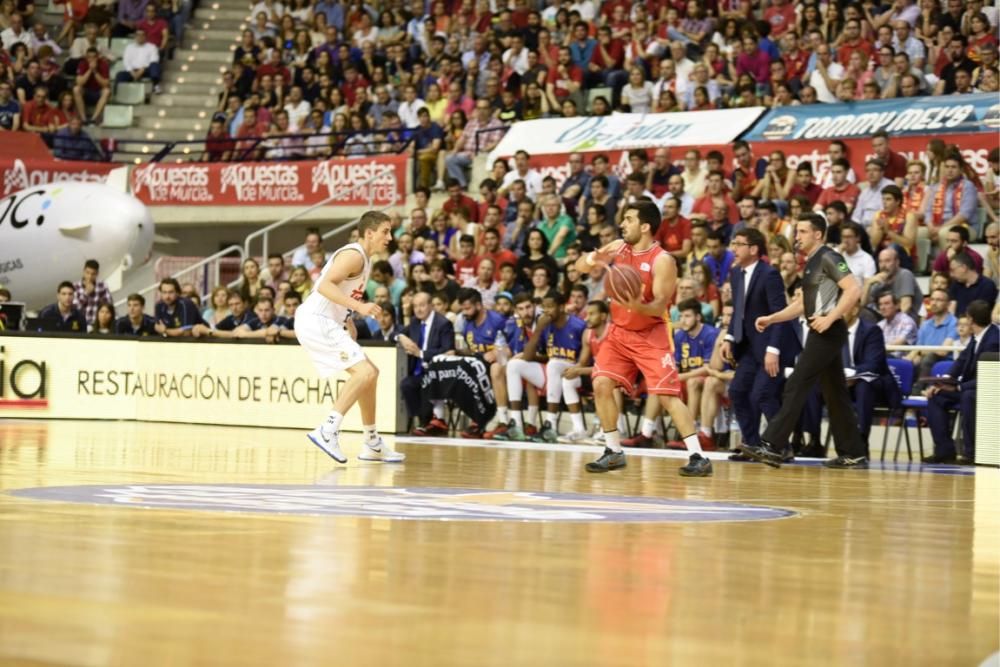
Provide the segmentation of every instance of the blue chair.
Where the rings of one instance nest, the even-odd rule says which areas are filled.
[[[889,357],[887,361],[890,370],[899,387],[903,400],[899,408],[886,408],[888,418],[883,439],[880,460],[884,460],[889,434],[894,414],[898,416],[901,430],[897,438],[893,461],[898,459],[899,450],[902,438],[905,434],[908,456],[912,461],[912,453],[911,444],[906,424],[906,414],[907,410],[906,403],[913,388],[914,372],[913,363],[908,360]],[[920,446],[921,458],[923,450],[921,441]]]
[[[905,432],[909,450],[909,441],[908,428],[905,421],[907,412],[913,411],[913,415],[916,423],[918,436],[918,443],[921,459],[923,458],[923,453],[922,428],[919,421],[922,414],[927,408],[928,400],[925,396],[919,394],[912,396],[905,396],[902,403],[903,409],[903,420],[900,434],[897,438],[896,450],[898,453],[899,445],[899,439]],[[933,365],[931,372],[931,377],[939,377],[944,375],[949,369],[953,363],[950,359],[938,362]]]

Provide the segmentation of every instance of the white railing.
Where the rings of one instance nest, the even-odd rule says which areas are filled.
[[[262,244],[261,256],[266,260],[269,255],[269,233],[304,216],[313,211],[351,193],[354,189],[368,185],[372,185],[378,181],[393,177],[391,169],[371,177],[363,182],[334,190],[326,199],[299,212],[269,225],[248,235],[244,242],[243,251],[245,257],[252,257],[251,244],[259,238]],[[391,202],[381,209],[382,210],[396,206],[399,198],[398,189],[393,188],[393,198]],[[374,204],[375,189],[370,187],[368,191],[368,209],[373,208]],[[323,236],[324,239],[341,230],[343,226],[334,231]],[[292,254],[296,248],[284,255]]]
[[[262,256],[265,261],[269,253],[269,233],[349,194],[356,188],[366,186],[387,178],[394,178],[390,170],[373,176],[363,182],[334,190],[327,198],[293,215],[280,220],[250,234],[245,238],[243,246],[231,245],[180,270],[170,276],[178,280],[214,263],[210,272],[214,274],[214,279],[205,281],[205,294],[210,293],[221,281],[219,260],[238,257],[240,266],[246,258],[251,257],[251,243],[260,238],[262,242]],[[324,241],[357,223],[359,218],[355,218],[321,235]],[[400,198],[398,188],[393,188],[392,201],[378,210],[384,211],[397,205]],[[138,293],[145,296],[157,290],[160,283],[159,278],[157,282],[142,289]],[[375,188],[369,188],[368,203],[369,210],[374,207]],[[119,309],[127,303],[127,297],[115,302],[115,308]],[[232,288],[239,284],[241,276],[226,285]],[[294,248],[283,254],[287,256],[299,248]]]

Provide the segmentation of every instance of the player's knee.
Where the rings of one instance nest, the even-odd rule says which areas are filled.
[[[593,379],[593,389],[595,397],[606,399],[612,398],[615,386],[614,381],[610,378],[601,376]]]
[[[373,383],[377,382],[379,375],[379,371],[377,367],[369,361],[366,361],[361,370],[362,379],[367,383]]]

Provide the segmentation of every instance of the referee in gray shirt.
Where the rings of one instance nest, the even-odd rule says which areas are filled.
[[[800,295],[789,305],[779,312],[758,318],[755,324],[759,332],[771,325],[796,319],[805,314],[811,330],[793,372],[784,386],[781,409],[768,424],[759,446],[744,446],[743,451],[753,459],[776,468],[780,466],[783,453],[813,386],[818,383],[829,412],[829,419],[838,456],[824,463],[829,468],[868,468],[867,444],[861,436],[856,415],[846,385],[841,351],[848,340],[848,330],[843,317],[860,298],[860,287],[843,256],[824,244],[827,224],[818,214],[803,214],[797,221],[795,235],[797,248],[807,256]]]

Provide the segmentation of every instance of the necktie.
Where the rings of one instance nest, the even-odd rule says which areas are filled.
[[[844,368],[853,368],[851,350],[851,342],[849,337],[848,342],[843,346],[842,351],[842,357]]]
[[[744,321],[746,295],[745,282],[745,269],[740,269],[738,279],[739,290],[737,294],[734,288],[735,305],[734,306],[734,319],[735,325],[733,329],[734,333],[733,335],[734,343],[739,343],[742,341],[745,325]]]
[[[418,343],[418,347],[423,350],[426,337],[426,331],[427,325],[426,321],[421,322],[420,334]],[[414,369],[414,376],[419,377],[423,371],[423,360],[418,358],[416,366]]]

